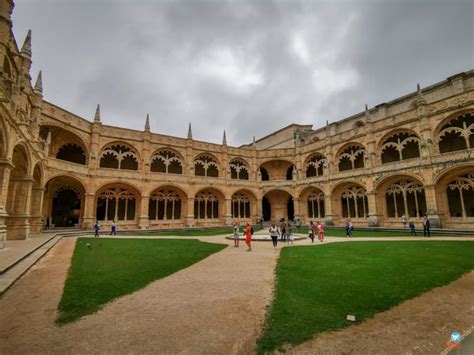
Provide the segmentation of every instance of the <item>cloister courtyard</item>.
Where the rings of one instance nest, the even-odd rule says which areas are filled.
[[[289,245],[281,242],[275,251],[269,242],[255,241],[251,253],[242,244],[236,249],[227,234],[200,236],[117,235],[97,238],[68,236],[57,240],[39,261],[1,296],[0,353],[212,353],[231,354],[266,353],[284,349],[291,353],[340,353],[439,353],[446,349],[450,334],[455,330],[468,337],[474,320],[472,294],[474,290],[474,236],[453,236],[411,237],[405,232],[399,232],[400,236],[383,236],[384,232],[359,232],[352,238],[327,236],[324,242],[313,243],[306,237]],[[266,229],[255,232],[255,239],[268,235]],[[355,315],[356,322],[346,321],[346,315]],[[0,251],[0,258],[10,252],[8,248]]]

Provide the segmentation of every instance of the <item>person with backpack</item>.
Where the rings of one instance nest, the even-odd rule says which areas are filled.
[[[269,231],[272,241],[273,245],[273,249],[276,249],[277,247],[279,233],[278,229],[275,224],[276,223],[272,223],[270,229],[269,227]]]

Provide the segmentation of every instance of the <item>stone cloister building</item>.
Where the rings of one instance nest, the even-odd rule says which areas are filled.
[[[425,214],[435,227],[474,228],[474,71],[470,70],[388,102],[317,129],[309,125],[293,124],[242,147],[228,146],[224,133],[223,144],[212,144],[193,139],[190,124],[186,139],[151,132],[147,116],[143,132],[103,124],[98,105],[93,120],[87,120],[44,100],[41,72],[32,86],[31,68],[32,60],[31,32],[19,48],[13,35],[11,16],[14,4],[12,0],[0,2],[0,247],[8,239],[24,239],[48,226],[90,228],[97,219],[104,227],[115,221],[120,229],[229,225],[235,219],[254,222],[261,216],[266,220],[299,219],[304,223],[310,220],[323,220],[328,225],[341,225],[348,217],[358,226],[401,226],[400,220],[403,215],[419,224]]]

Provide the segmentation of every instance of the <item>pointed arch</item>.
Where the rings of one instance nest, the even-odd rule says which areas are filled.
[[[158,149],[152,154],[150,168],[151,172],[157,172],[169,174],[183,174],[184,159],[180,153],[173,149],[165,147]]]
[[[336,156],[338,157],[338,165],[339,171],[355,170],[356,169],[364,168],[365,166],[366,149],[362,144],[353,142],[346,144],[340,148]]]
[[[230,161],[229,166],[230,171],[231,179],[244,180],[249,180],[250,171],[248,163],[243,159],[239,158],[235,158]]]
[[[315,152],[310,155],[306,160],[304,165],[306,170],[306,177],[315,177],[324,175],[324,170],[327,169],[328,163],[326,156],[319,152]]]
[[[420,137],[414,132],[407,129],[398,130],[392,131],[385,135],[380,141],[379,146],[379,150],[381,153],[381,158],[382,164],[398,161],[420,157]]]
[[[435,135],[439,150],[440,153],[444,153],[461,150],[474,148],[474,111],[466,111],[452,115],[441,122],[437,127]]]
[[[202,153],[197,155],[194,161],[195,176],[214,177],[219,177],[219,164],[218,160],[214,155],[207,153]]]
[[[136,149],[130,145],[124,142],[119,141],[117,142],[113,142],[108,144],[103,147],[99,155],[100,163],[100,168],[108,168],[128,170],[138,170],[139,164],[139,155]]]

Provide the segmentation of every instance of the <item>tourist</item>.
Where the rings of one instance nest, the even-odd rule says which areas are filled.
[[[99,237],[99,234],[100,226],[98,221],[97,220],[93,228],[95,233],[94,237]]]
[[[234,222],[233,227],[233,231],[234,247],[239,247],[239,224],[238,222]]]
[[[294,237],[292,231],[292,227],[290,223],[288,221],[287,226],[287,236],[286,238],[287,244],[293,244]]]
[[[286,238],[286,231],[287,233],[285,220],[283,217],[281,220],[280,230],[281,232],[281,241],[283,241],[284,242]]]
[[[115,221],[113,221],[111,226],[111,230],[110,235],[116,235],[116,226]]]
[[[346,237],[352,237],[353,225],[351,221],[351,220],[347,219],[349,220],[346,220],[345,231],[346,229]]]
[[[430,237],[430,222],[427,216],[425,216],[423,222],[423,228],[424,236],[426,237]]]
[[[318,220],[317,224],[318,234],[318,240],[321,242],[325,241],[324,240],[324,225],[320,222]]]
[[[314,243],[314,235],[315,230],[313,221],[311,221],[309,222],[308,231],[308,236],[311,240],[311,243]]]
[[[277,247],[279,233],[278,229],[275,224],[276,223],[272,223],[270,229],[269,227],[269,232],[272,240],[273,248],[274,249],[278,248]]]
[[[250,251],[252,250],[251,245],[252,234],[251,233],[251,227],[249,223],[247,223],[245,231],[245,241],[248,247],[248,250],[246,251]]]
[[[412,221],[411,220],[409,224],[410,234],[412,236],[417,236],[417,235],[414,222]]]
[[[403,228],[406,228],[407,220],[407,218],[404,214],[401,218],[402,224],[403,224]]]

